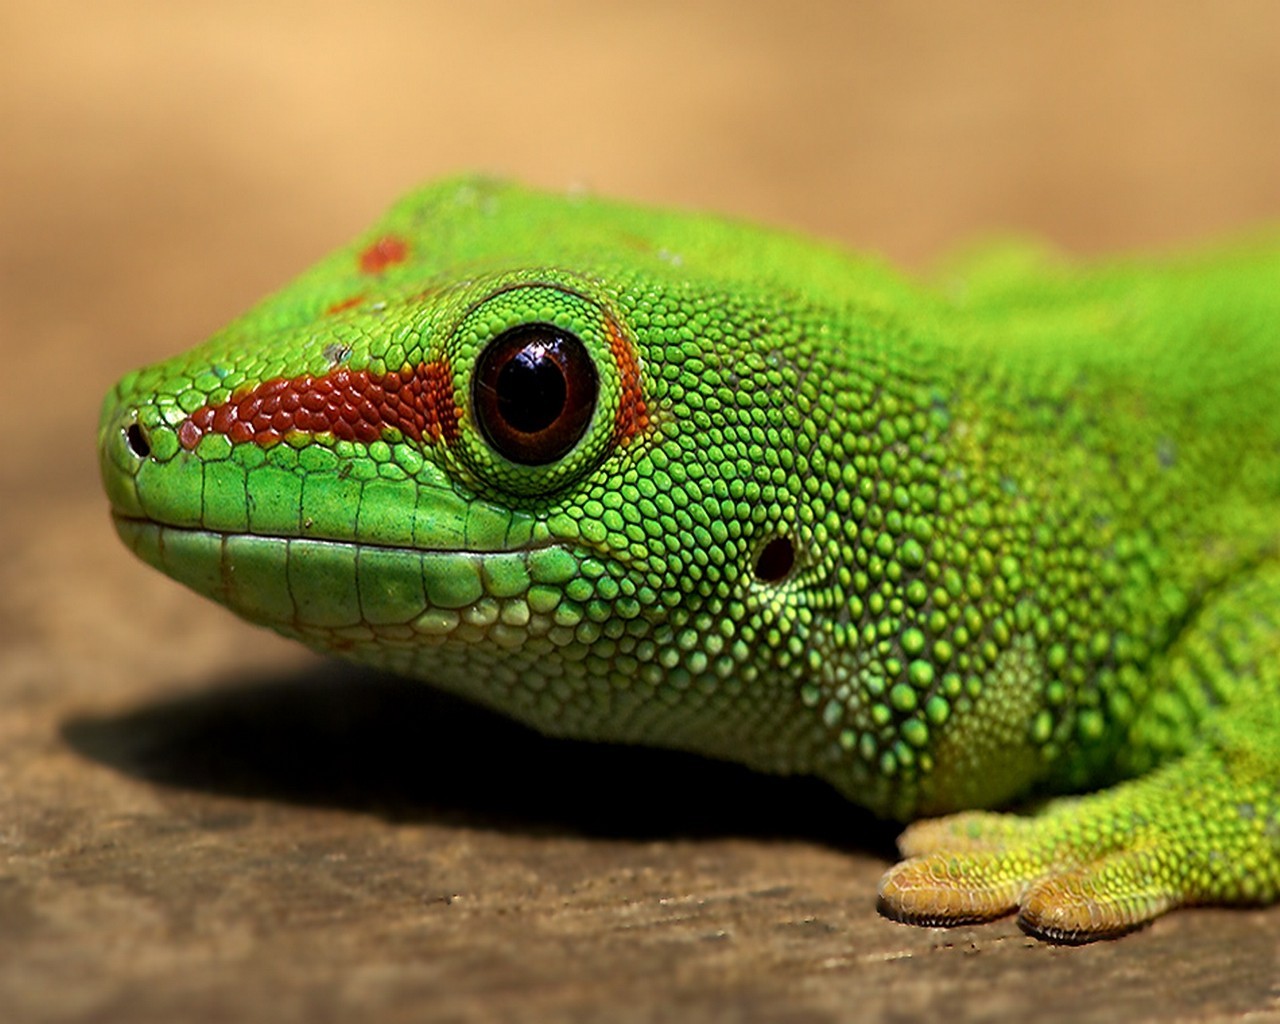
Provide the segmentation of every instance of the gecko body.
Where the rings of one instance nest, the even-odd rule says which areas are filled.
[[[918,924],[979,921],[1016,911],[1030,932],[1065,942],[1119,934],[1181,904],[1268,902],[1280,891],[1280,244],[1273,237],[1184,258],[1079,265],[1022,247],[997,248],[925,284],[822,243],[743,224],[470,178],[445,181],[408,196],[378,224],[195,350],[124,377],[105,401],[99,435],[103,476],[119,534],[142,559],[241,615],[320,649],[427,680],[555,734],[687,748],[775,772],[817,774],[872,811],[913,824],[879,894],[885,913]],[[1034,813],[1013,816],[989,809],[1042,798]]]

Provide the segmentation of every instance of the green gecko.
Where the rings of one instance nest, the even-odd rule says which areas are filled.
[[[101,467],[119,536],[145,561],[244,617],[319,649],[414,676],[508,713],[546,733],[679,747],[777,772],[816,774],[877,814],[913,823],[879,891],[880,910],[897,920],[932,925],[983,921],[1014,912],[1031,934],[1066,943],[1118,935],[1180,905],[1264,903],[1280,897],[1280,238],[1264,238],[1200,255],[1082,267],[1024,246],[994,249],[924,283],[825,244],[743,224],[470,178],[441,182],[406,197],[375,227],[191,352],[123,377],[104,402],[99,435]],[[1020,816],[988,809],[1032,800]]]

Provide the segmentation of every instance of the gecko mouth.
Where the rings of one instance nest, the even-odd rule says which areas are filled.
[[[565,584],[578,577],[584,554],[555,543],[534,543],[518,549],[493,551],[424,549],[320,538],[234,533],[165,524],[115,512],[112,520],[121,539],[138,557],[170,577],[249,620],[336,649],[366,641],[488,640],[508,647],[580,616],[568,612]]]
[[[247,530],[221,530],[165,523],[161,520],[138,516],[113,510],[111,516],[118,529],[134,529],[155,528],[174,534],[184,533],[201,534],[222,538],[253,537],[263,541],[276,543],[303,542],[335,545],[390,552],[401,552],[429,555],[451,555],[484,557],[564,547],[555,540],[533,541],[524,544],[493,548],[441,546],[436,547],[408,544],[384,543],[324,536],[266,532]]]

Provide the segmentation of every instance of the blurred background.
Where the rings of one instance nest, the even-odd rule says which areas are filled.
[[[1279,912],[1178,914],[1141,936],[1067,955],[1027,944],[1010,921],[945,938],[878,919],[872,897],[890,841],[832,796],[637,753],[625,764],[524,735],[475,713],[438,714],[424,691],[366,679],[248,627],[138,564],[113,536],[98,485],[94,441],[99,401],[121,372],[190,347],[366,225],[400,194],[423,180],[468,168],[655,203],[717,210],[809,231],[920,269],[977,234],[1023,231],[1080,254],[1189,245],[1280,218],[1280,4],[1270,0],[1015,0],[527,2],[0,0],[0,814],[0,1017],[17,1020],[177,1021],[342,1019],[419,1020],[422,1007],[529,1020],[532,1005],[571,1019],[620,1019],[582,1008],[630,1005],[632,1020],[663,1019],[652,1007],[674,997],[720,1021],[774,1006],[775,1019],[922,1016],[945,1005],[947,1015],[1097,1021],[1275,1009]],[[493,745],[523,764],[514,780]]]

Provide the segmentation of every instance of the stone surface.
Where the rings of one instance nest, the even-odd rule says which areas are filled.
[[[368,220],[405,185],[458,167],[490,167],[553,186],[585,178],[605,192],[718,207],[792,223],[918,262],[980,227],[1022,226],[1086,251],[1187,239],[1280,215],[1280,9],[1266,3],[1222,3],[1208,20],[1193,6],[1125,2],[1106,5],[936,4],[602,8],[599,4],[422,6],[160,5],[115,1],[98,5],[15,3],[0,12],[0,553],[0,1020],[138,1022],[405,1020],[1176,1020],[1280,1019],[1280,910],[1183,912],[1121,941],[1068,950],[1033,943],[1008,922],[949,931],[902,928],[874,914],[874,884],[892,854],[892,832],[818,786],[669,754],[552,742],[420,687],[317,659],[239,623],[135,562],[114,539],[97,489],[92,440],[99,397],[122,370],[193,343]]]

